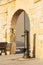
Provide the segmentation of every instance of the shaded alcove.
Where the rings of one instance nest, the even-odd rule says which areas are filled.
[[[16,11],[13,16],[11,22],[11,29],[13,29],[16,36],[15,38],[16,48],[18,47],[22,48],[20,47],[24,47],[24,43],[25,41],[24,36],[22,39],[21,35],[24,35],[24,31],[26,31],[26,30],[30,32],[30,21],[27,13],[25,13],[27,12],[22,9],[20,9]]]

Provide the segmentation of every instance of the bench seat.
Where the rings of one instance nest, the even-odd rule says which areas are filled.
[[[2,50],[4,50],[6,56],[8,54],[6,52],[7,42],[0,42],[0,47],[1,53],[2,55]]]

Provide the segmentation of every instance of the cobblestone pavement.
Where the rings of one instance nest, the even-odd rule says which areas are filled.
[[[23,54],[17,54],[15,55],[4,55],[0,56],[0,65],[43,65],[43,60],[35,59],[31,59],[33,58],[29,59],[25,59],[23,58]]]

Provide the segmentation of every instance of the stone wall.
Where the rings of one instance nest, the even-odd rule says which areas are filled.
[[[13,16],[17,10],[22,9],[27,13],[30,21],[30,44],[31,54],[32,57],[33,53],[32,55],[33,50],[33,43],[34,39],[33,41],[34,34],[36,34],[36,57],[38,58],[42,58],[43,57],[40,53],[40,51],[43,55],[43,52],[41,52],[43,48],[43,44],[40,43],[43,43],[43,0],[38,1],[40,0],[33,1],[35,0],[13,0],[11,1],[7,3],[6,2],[1,4],[0,5],[0,41],[7,41],[9,44],[11,42],[10,38],[11,40],[10,36],[10,33],[11,23]],[[17,20],[17,16],[16,19],[14,20]],[[37,1],[37,2],[36,3],[36,1]]]

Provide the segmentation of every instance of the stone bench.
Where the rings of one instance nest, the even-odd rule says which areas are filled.
[[[1,53],[2,55],[2,50],[4,50],[6,56],[8,54],[6,52],[7,42],[0,42],[0,47]]]

